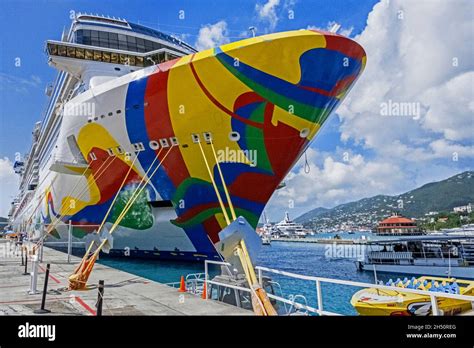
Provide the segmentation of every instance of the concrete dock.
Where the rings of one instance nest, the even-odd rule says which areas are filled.
[[[68,278],[80,261],[78,257],[71,256],[71,262],[67,263],[67,254],[45,247],[43,251],[43,261],[39,266],[37,287],[38,293],[32,295],[28,293],[30,286],[30,275],[23,275],[25,266],[21,266],[21,257],[13,251],[12,244],[0,238],[0,315],[34,315],[33,311],[40,308],[46,265],[50,264],[50,273],[45,307],[55,315],[69,315],[90,316],[96,314],[96,304],[98,296],[98,291],[95,285],[101,280],[105,280],[105,287],[102,314],[107,315],[253,315],[250,311],[215,301],[202,299],[198,296],[187,293],[181,293],[175,288],[97,263],[95,265],[88,282],[91,289],[80,291],[67,291]],[[31,272],[31,261],[28,261],[28,272]]]

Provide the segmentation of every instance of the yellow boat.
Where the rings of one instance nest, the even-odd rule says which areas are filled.
[[[350,302],[360,315],[383,316],[423,316],[432,315],[432,308],[430,296],[402,291],[377,289],[378,288],[366,288],[355,293]],[[436,292],[442,292],[463,295],[473,296],[472,301],[460,300],[443,297],[438,297],[437,301],[440,314],[445,315],[456,315],[474,308],[474,281],[451,278],[446,278],[425,276],[415,279],[416,278],[402,280],[398,279],[394,282],[391,279],[386,285],[404,288],[408,288]]]

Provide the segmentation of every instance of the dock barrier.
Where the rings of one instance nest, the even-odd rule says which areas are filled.
[[[49,275],[50,271],[50,264],[47,264],[45,276],[44,286],[42,296],[41,308],[33,311],[36,314],[43,314],[50,313],[51,311],[47,309],[45,309],[46,296],[48,284]]]
[[[104,296],[104,280],[99,280],[98,289],[98,297],[96,305],[96,316],[102,316],[103,294]]]

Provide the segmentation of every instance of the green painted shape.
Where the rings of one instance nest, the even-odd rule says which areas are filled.
[[[122,219],[119,224],[121,226],[139,230],[143,230],[151,228],[154,222],[154,218],[152,214],[152,210],[148,203],[148,198],[147,191],[143,190]],[[135,188],[130,188],[120,192],[110,214],[108,221],[115,223],[126,205],[135,193]]]
[[[191,227],[202,223],[209,218],[217,214],[223,213],[219,206],[215,208],[210,208],[203,211],[197,214],[193,217],[185,222],[180,223],[175,220],[170,221],[175,225],[182,228]],[[252,226],[256,227],[258,223],[258,216],[249,211],[242,209],[238,208],[234,210],[238,216],[244,216],[247,220]],[[230,217],[230,210],[227,208],[226,210]]]

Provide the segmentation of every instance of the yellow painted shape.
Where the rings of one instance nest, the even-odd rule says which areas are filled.
[[[307,135],[308,140],[311,140],[317,132],[321,126],[317,123],[311,122],[305,119],[298,117],[279,107],[275,105],[271,121],[273,126],[277,126],[279,122],[283,123],[296,129],[300,131],[306,128],[310,130],[308,137]]]
[[[194,66],[197,74],[208,91],[223,105],[229,110],[233,112],[234,101],[241,95],[247,92],[251,92],[253,91],[238,79],[215,58],[212,58],[204,60],[197,60],[193,61]],[[228,118],[231,116],[223,115],[224,118]]]
[[[231,117],[225,113],[211,102],[201,89],[193,75],[190,66],[187,65],[176,68],[170,70],[167,89],[168,89],[168,103],[171,121],[174,132],[181,143],[189,144],[187,148],[180,147],[181,153],[186,164],[191,177],[198,178],[210,182],[209,174],[205,166],[203,165],[204,161],[198,145],[192,142],[191,134],[199,134],[202,142],[204,132],[211,132],[215,146],[217,151],[226,147],[237,152],[240,148],[237,143],[229,140],[229,135],[231,131]],[[214,164],[213,155],[207,148],[207,144],[203,144],[204,151],[209,162]],[[201,62],[201,69],[205,68],[204,64],[215,58],[211,58]],[[225,89],[225,85],[221,83],[219,86]]]
[[[228,44],[221,46],[222,51],[236,59],[261,71],[279,78],[291,83],[295,84],[299,82],[301,78],[301,73],[299,61],[302,54],[311,49],[326,47],[326,40],[324,35],[311,31],[305,30],[273,34],[263,36],[261,40],[251,39]]]

